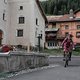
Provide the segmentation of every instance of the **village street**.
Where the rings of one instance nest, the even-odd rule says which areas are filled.
[[[42,1],[46,1],[42,3],[38,0],[0,0],[0,70],[1,76],[0,80],[2,80],[4,77],[5,79],[4,80],[80,80],[80,57],[76,57],[72,56],[72,60],[69,62],[69,66],[66,68],[64,68],[64,62],[62,57],[61,56],[55,57],[57,56],[50,56],[49,59],[49,66],[47,66],[48,64],[48,55],[44,54],[45,53],[49,53],[49,55],[52,55],[58,53],[59,53],[60,56],[62,53],[60,48],[62,48],[62,43],[65,37],[67,37],[65,41],[66,43],[66,49],[67,47],[67,43],[69,42],[69,47],[73,47],[73,43],[74,43],[75,51],[74,50],[75,55],[80,55],[80,4],[80,0],[40,0]],[[27,73],[26,73],[17,75],[22,70],[24,70],[24,73],[26,70]],[[41,66],[45,66],[50,68],[45,68]],[[28,70],[33,70],[32,72],[28,72]],[[39,55],[39,51],[43,53]],[[70,48],[70,52],[72,49],[73,48]],[[41,70],[37,70],[39,67],[40,69]],[[36,72],[35,69],[33,68],[36,68]],[[9,73],[4,73],[7,72]],[[68,36],[69,33],[69,37]]]
[[[80,57],[72,57],[72,61],[70,62],[68,67],[66,68],[64,68],[63,64],[62,57],[50,57],[50,60],[51,64],[56,65],[57,65],[57,66],[53,68],[45,69],[37,71],[36,71],[29,73],[16,76],[11,78],[5,79],[6,80],[80,80]]]

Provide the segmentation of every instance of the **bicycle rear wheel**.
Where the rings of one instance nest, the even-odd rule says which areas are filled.
[[[68,65],[68,60],[65,60],[65,64],[64,67],[67,67]]]
[[[64,67],[67,67],[68,66],[69,58],[68,54],[66,54],[65,59]]]

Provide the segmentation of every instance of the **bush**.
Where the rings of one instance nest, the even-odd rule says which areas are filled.
[[[80,48],[78,47],[77,49],[76,47],[74,51],[80,52]]]

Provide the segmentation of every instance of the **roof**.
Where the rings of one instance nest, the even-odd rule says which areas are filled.
[[[39,1],[40,0],[36,0],[36,2],[41,13],[46,22],[47,22],[47,19],[45,14],[43,10]]]
[[[54,16],[47,16],[48,22],[76,22],[80,21],[80,18],[77,18],[73,16],[73,18],[69,16],[71,15],[67,14],[64,14],[66,15]],[[75,14],[80,11],[80,9],[76,11],[73,13]]]
[[[75,14],[80,11],[80,9],[78,9],[74,11],[74,15]]]
[[[48,21],[50,22],[54,21],[54,22],[59,20],[62,16],[47,16]]]

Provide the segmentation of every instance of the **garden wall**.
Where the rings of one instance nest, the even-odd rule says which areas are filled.
[[[0,56],[0,72],[10,72],[19,71],[25,69],[33,68],[40,67],[48,65],[48,55],[47,55],[40,53],[28,53],[20,51],[16,51],[14,52],[10,52],[6,54],[5,53],[1,53]]]

